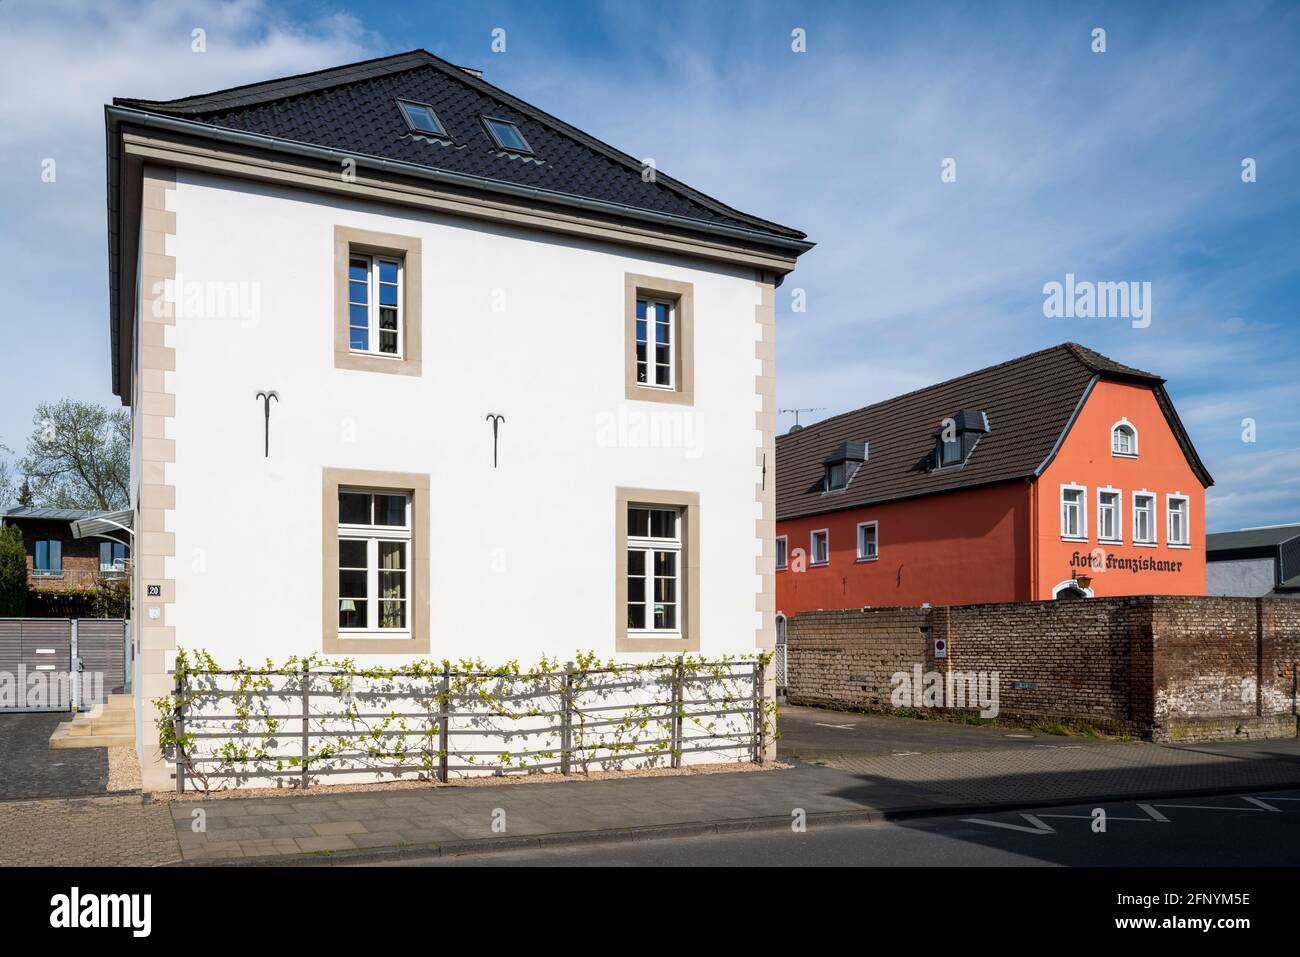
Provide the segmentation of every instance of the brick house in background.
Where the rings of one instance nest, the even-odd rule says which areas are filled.
[[[1119,363],[1079,345],[1066,343],[791,431],[777,439],[777,611],[786,616],[813,609],[965,604],[1143,594],[1203,595],[1206,581],[1204,489],[1212,484],[1158,376]]]
[[[107,582],[125,581],[130,548],[122,542],[95,537],[78,537],[78,523],[101,520],[110,513],[95,510],[61,509],[21,506],[8,509],[0,515],[0,524],[21,528],[27,559],[29,589],[45,591],[95,587]]]

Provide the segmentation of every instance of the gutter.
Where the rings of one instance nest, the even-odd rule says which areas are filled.
[[[106,107],[107,116],[114,122],[127,122],[146,127],[199,136],[239,145],[279,151],[336,163],[349,159],[367,167],[446,184],[498,193],[658,223],[695,231],[768,245],[801,254],[816,245],[810,241],[778,236],[756,230],[712,223],[606,201],[590,199],[547,189],[506,183],[485,177],[439,170],[415,164],[365,154],[313,145],[266,135],[227,129],[199,122],[161,115],[133,108],[110,105]]]

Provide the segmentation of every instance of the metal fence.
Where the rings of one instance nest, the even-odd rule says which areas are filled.
[[[639,759],[643,766],[678,767],[692,755],[712,754],[720,760],[763,762],[768,719],[762,662],[742,660],[685,665],[681,662],[516,674],[448,669],[415,676],[329,670],[216,670],[177,676],[171,720],[179,746],[167,756],[175,761],[176,790],[183,793],[193,779],[206,789],[214,778],[245,785],[256,780],[305,787],[321,776],[359,775],[368,780],[404,777],[430,778],[444,783],[454,776],[552,771],[567,774],[616,768]]]

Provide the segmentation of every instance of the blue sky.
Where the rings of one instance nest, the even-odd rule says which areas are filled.
[[[21,448],[36,401],[66,394],[109,402],[102,104],[115,95],[171,98],[418,47],[484,71],[487,79],[740,209],[801,228],[819,243],[778,294],[778,399],[781,407],[822,407],[826,416],[1057,342],[1073,340],[1162,375],[1217,484],[1209,493],[1210,530],[1300,519],[1300,5],[1268,2],[1139,4],[1027,3],[443,3],[85,2],[2,0],[0,12],[0,294],[6,304],[0,442]],[[1069,274],[1092,281],[1151,282],[1152,322],[1145,329],[1120,319],[1047,319],[1042,287]],[[1249,156],[1257,163],[1257,182],[1242,183],[1240,163]],[[207,32],[207,53],[189,50],[194,27]],[[806,30],[807,53],[791,51],[793,29]],[[40,181],[45,158],[58,161],[55,183]],[[956,160],[956,182],[940,182],[941,162]],[[1089,49],[1097,26],[1106,30],[1106,53]],[[805,290],[807,311],[791,312],[794,290]],[[496,28],[505,30],[506,52],[489,47]],[[1246,418],[1256,421],[1256,442],[1241,440]]]

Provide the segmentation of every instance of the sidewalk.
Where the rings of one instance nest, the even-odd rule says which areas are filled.
[[[574,780],[481,787],[456,787],[234,800],[174,802],[170,807],[184,861],[195,862],[305,855],[341,861],[381,849],[386,854],[446,854],[584,840],[611,840],[788,826],[796,809],[804,810],[810,827],[819,821],[880,820],[971,808],[1002,807],[1300,786],[1300,745],[1295,741],[1256,743],[1247,757],[1237,757],[1227,745],[1212,753],[1142,744],[1079,744],[1063,737],[1057,745],[957,753],[845,757],[834,767],[806,765],[755,773],[721,773],[594,781]],[[201,807],[207,810],[207,834],[191,833],[192,810]]]
[[[427,787],[332,793],[326,788],[283,796],[159,802],[115,798],[0,803],[0,864],[101,863],[324,863],[405,855],[462,854],[501,848],[579,841],[629,839],[789,826],[796,808],[805,811],[809,827],[832,821],[869,821],[975,809],[1166,797],[1177,795],[1300,787],[1300,743],[1294,739],[1188,748],[1144,744],[1088,743],[1066,737],[1036,746],[939,753],[819,755],[820,765],[803,764],[776,770],[592,780],[573,779],[480,786]],[[206,811],[206,832],[191,831],[195,809]]]

